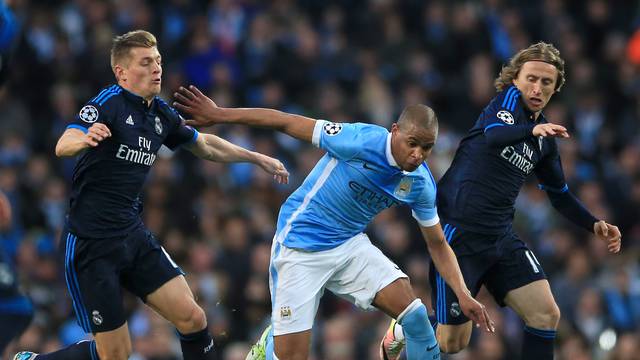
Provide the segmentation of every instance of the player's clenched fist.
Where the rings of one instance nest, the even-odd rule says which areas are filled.
[[[111,133],[109,129],[105,124],[99,123],[94,123],[88,130],[86,134],[85,141],[88,145],[92,147],[96,147],[100,142],[107,138],[111,136]]]

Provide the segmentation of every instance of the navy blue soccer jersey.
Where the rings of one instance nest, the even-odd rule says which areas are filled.
[[[518,90],[514,85],[497,95],[482,112],[473,127],[461,142],[450,167],[438,184],[437,204],[440,216],[447,222],[469,231],[488,234],[498,234],[504,232],[513,220],[515,200],[528,175],[535,171],[541,187],[549,191],[566,192],[567,188],[555,139],[529,135],[535,124],[547,122],[541,113],[536,121],[532,112],[525,108]],[[487,132],[505,126],[519,127],[524,135],[521,139],[507,144],[493,145],[488,142]]]
[[[96,147],[85,150],[79,157],[74,169],[68,222],[71,232],[80,237],[99,238],[118,236],[127,233],[141,223],[140,213],[142,209],[140,195],[146,176],[155,160],[157,152],[163,144],[173,149],[183,144],[194,142],[198,135],[197,131],[183,124],[181,117],[159,97],[155,97],[148,107],[143,98],[128,91],[116,84],[102,90],[99,94],[84,105],[74,120],[66,128],[75,128],[86,132],[88,128],[97,122],[103,123],[110,129],[112,136],[104,140]]]

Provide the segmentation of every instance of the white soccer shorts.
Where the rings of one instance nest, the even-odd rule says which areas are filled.
[[[407,278],[406,274],[371,243],[367,235],[360,233],[338,247],[326,251],[310,252],[288,248],[276,241],[273,242],[270,267],[270,286],[272,305],[272,322],[275,335],[280,335],[299,332],[311,329],[320,299],[326,289],[344,298],[364,310],[374,310],[372,303],[376,294],[398,278]]]

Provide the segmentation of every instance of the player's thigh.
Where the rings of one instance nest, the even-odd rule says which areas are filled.
[[[408,278],[398,278],[390,284],[386,286],[377,293],[374,298],[373,303],[374,306],[393,318],[397,318],[416,298]]]
[[[201,330],[206,327],[206,317],[201,307],[197,304],[184,276],[180,275],[175,277],[147,296],[146,301],[148,305],[173,324],[183,333],[189,333]]]
[[[135,249],[136,255],[131,265],[122,275],[122,285],[143,300],[182,331],[192,330],[193,318],[202,317],[200,307],[195,303],[192,293],[185,280],[182,271],[147,229],[141,228],[127,238],[130,249]]]
[[[302,332],[311,329],[326,283],[335,271],[336,257],[340,247],[325,251],[309,252],[288,248],[277,241],[273,244],[269,271],[270,277],[270,286],[272,305],[272,321],[274,336],[284,335]]]
[[[552,293],[548,281],[544,279],[535,281],[519,288],[509,291],[505,297],[505,303],[515,311],[525,322],[528,326],[539,329],[547,329],[556,328],[560,317],[560,312]]]
[[[96,350],[101,360],[126,360],[132,351],[132,347],[127,323],[125,322],[123,325],[116,329],[109,331],[94,334]]]
[[[344,244],[342,251],[339,255],[335,273],[327,283],[327,289],[339,296],[349,301],[362,309],[369,310],[375,309],[376,305],[391,316],[397,317],[415,298],[407,280],[397,282],[398,279],[408,279],[407,275],[400,270],[398,266],[385,256],[378,248],[373,245],[365,234],[360,234]],[[394,299],[393,289],[399,291]],[[383,290],[391,285],[391,289]],[[377,303],[373,303],[377,298]]]
[[[311,331],[309,330],[300,332],[287,334],[285,335],[274,336],[274,351],[279,360],[305,360],[308,358],[311,338]]]
[[[533,253],[514,234],[505,236],[511,237],[511,239],[502,240],[506,249],[502,253],[498,262],[494,264],[485,277],[485,282],[487,289],[493,296],[497,303],[501,306],[506,306],[505,300],[507,295],[514,290],[522,288],[528,285],[542,280],[546,280],[546,276],[542,267]],[[513,247],[509,251],[508,247]]]
[[[126,321],[126,316],[122,302],[122,294],[120,282],[120,270],[126,263],[126,257],[124,253],[121,239],[117,238],[101,241],[91,239],[79,238],[70,232],[64,232],[61,245],[64,256],[65,279],[79,325],[87,333],[109,332],[122,326]]]

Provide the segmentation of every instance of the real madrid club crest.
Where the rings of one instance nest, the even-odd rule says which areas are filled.
[[[161,135],[163,129],[162,124],[160,119],[157,115],[155,118],[155,130],[158,135]]]
[[[413,182],[413,178],[409,177],[403,177],[400,181],[394,192],[394,195],[400,198],[405,197],[406,197],[410,194]]]

